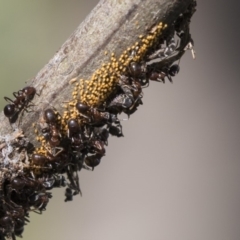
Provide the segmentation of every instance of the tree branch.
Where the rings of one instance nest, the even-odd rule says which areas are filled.
[[[139,1],[124,0],[122,1],[113,0],[109,1],[101,1],[62,46],[49,62],[39,72],[34,79],[28,82],[28,85],[33,87],[42,92],[40,96],[34,99],[35,108],[33,112],[27,114],[29,116],[22,119],[21,126],[26,136],[35,144],[35,136],[31,127],[34,122],[38,121],[41,111],[50,106],[54,106],[58,111],[62,112],[62,103],[68,99],[72,91],[72,87],[68,82],[73,78],[89,79],[93,72],[101,66],[105,62],[109,61],[109,56],[104,54],[105,50],[110,53],[114,52],[118,56],[138,39],[138,35],[143,35],[153,26],[160,21],[164,22],[170,26],[181,13],[185,12],[190,3],[195,2],[192,0],[186,0],[182,1],[176,0],[157,0]],[[7,118],[1,112],[0,119],[2,126],[0,132],[1,136],[12,131]]]
[[[171,69],[173,63],[179,60],[187,49],[192,49],[193,42],[189,30],[190,19],[195,10],[196,0],[139,0],[135,1],[129,0],[100,1],[100,2],[85,20],[62,46],[54,56],[28,85],[35,88],[39,94],[32,99],[32,95],[28,100],[23,90],[14,95],[19,102],[12,102],[19,111],[18,121],[10,125],[7,117],[1,112],[0,119],[2,126],[0,130],[1,139],[0,148],[1,152],[0,157],[2,169],[0,176],[1,183],[0,192],[0,238],[20,236],[29,211],[44,211],[52,193],[46,191],[56,187],[66,186],[66,182],[62,174],[66,174],[68,179],[66,194],[66,201],[72,200],[72,190],[81,194],[79,185],[77,172],[86,165],[93,167],[99,164],[101,158],[105,153],[104,144],[106,144],[109,133],[116,136],[122,134],[114,132],[119,130],[121,125],[116,115],[124,111],[129,115],[133,113],[142,102],[142,87],[146,86],[149,80],[164,82],[166,77],[171,81],[171,77],[178,71],[178,65]],[[34,154],[25,146],[28,140],[37,148],[36,133],[32,124],[37,122],[43,125],[41,139],[42,149],[35,148]],[[59,115],[55,116],[51,109],[47,113],[43,111],[50,108],[55,108]],[[23,102],[27,100],[29,109],[31,105],[33,111],[28,112]],[[83,79],[73,87],[71,83],[75,83],[78,79]],[[111,103],[114,107],[115,113],[110,110]],[[67,102],[67,111],[63,108]],[[77,103],[86,105],[77,107]],[[107,137],[102,133],[107,130]],[[174,36],[178,37],[177,45]],[[114,104],[108,99],[115,100]],[[69,124],[71,118],[73,126]],[[123,102],[119,102],[120,96]],[[118,125],[112,127],[113,123]],[[12,128],[18,131],[13,132]]]

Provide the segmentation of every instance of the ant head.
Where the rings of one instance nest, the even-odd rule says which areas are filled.
[[[23,87],[22,91],[28,99],[28,100],[32,100],[34,97],[36,93],[36,89],[33,87],[28,86],[24,88]]]

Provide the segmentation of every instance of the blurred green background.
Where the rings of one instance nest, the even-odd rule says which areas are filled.
[[[0,81],[1,85],[0,92],[0,105],[1,109],[5,105],[4,96],[12,97],[12,92],[19,90],[25,86],[25,81],[34,77],[41,68],[50,60],[53,55],[88,14],[98,1],[94,0],[84,1],[71,0],[67,1],[62,0],[56,1],[32,1],[28,0],[20,1],[8,1],[0,0]]]

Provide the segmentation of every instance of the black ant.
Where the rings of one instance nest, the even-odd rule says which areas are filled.
[[[63,152],[53,155],[49,152],[45,155],[37,153],[32,154],[31,159],[31,164],[34,169],[34,167],[38,167],[44,171],[44,168],[47,172],[51,172],[52,174],[57,173],[64,173],[66,172],[66,168],[70,163],[68,157],[68,155]]]
[[[167,76],[167,78],[172,84],[172,77],[176,75],[179,72],[180,68],[178,64],[174,64],[168,68],[166,68],[162,70],[158,71],[158,69],[155,69],[149,72],[148,75],[147,79],[147,84],[149,85],[149,81],[148,80],[157,81],[157,82],[161,82],[165,83],[165,79]]]
[[[2,200],[1,203],[1,208],[0,227],[0,234],[3,234],[4,238],[3,239],[7,238],[11,236],[13,240],[17,240],[16,239],[15,235],[21,237],[22,234],[24,230],[24,225],[26,225],[26,222],[30,222],[27,218],[30,216],[28,214],[23,208],[19,206],[15,207],[11,204],[4,200]]]
[[[110,113],[119,114],[124,110],[122,109],[128,109],[132,106],[133,102],[132,98],[127,95],[128,94],[121,93],[119,94],[111,100],[109,104],[107,105],[107,109]]]
[[[137,108],[141,103],[142,105],[142,100],[143,95],[141,83],[137,77],[137,75],[141,75],[141,71],[139,74],[139,69],[134,68],[136,71],[134,75],[136,76],[131,78],[126,76],[121,76],[119,82],[120,91],[124,92],[123,93],[119,93],[108,105],[107,107],[108,111],[118,114],[122,112],[126,113],[128,116],[130,115],[137,110]]]
[[[45,211],[50,198],[52,198],[52,194],[49,192],[41,192],[39,193],[34,193],[30,198],[30,203],[33,207],[33,208],[38,210],[41,215],[42,211]]]
[[[75,195],[80,194],[82,197],[82,193],[80,187],[78,173],[77,171],[79,170],[78,167],[79,166],[74,165],[70,165],[70,163],[67,167],[66,171],[67,177],[70,183],[69,182],[68,187],[67,189],[65,190],[70,192],[68,189],[69,189],[73,190],[73,194],[71,195]],[[70,201],[70,199],[66,200],[65,198],[65,201]],[[67,199],[67,195],[65,195],[66,197]],[[71,190],[71,194],[72,192]]]
[[[172,82],[172,77],[176,75],[179,71],[180,69],[179,64],[174,64],[167,68],[162,69],[158,69],[157,63],[154,63],[150,65],[146,65],[146,63],[143,63],[131,62],[129,66],[129,70],[131,75],[139,80],[141,85],[146,88],[149,84],[149,80],[154,81],[161,82],[165,83],[165,78],[167,77],[170,82]]]
[[[62,139],[60,128],[58,120],[58,113],[55,113],[53,109],[49,108],[50,109],[46,109],[43,113],[43,116],[40,122],[41,131],[45,139],[48,143],[50,147],[51,148],[47,148],[48,152],[52,155],[55,156],[59,154],[63,151],[63,148],[59,145],[61,145]],[[60,151],[55,151],[58,150]]]
[[[70,201],[74,200],[73,199],[73,195],[74,195],[71,188],[66,188],[65,191],[65,195],[66,199],[65,197],[65,202]]]
[[[36,93],[36,89],[33,87],[28,86],[24,88],[23,89],[13,93],[13,95],[15,98],[15,100],[11,100],[10,98],[6,97],[3,98],[10,104],[7,104],[4,108],[4,115],[9,119],[10,123],[14,123],[17,121],[18,117],[19,114],[22,110],[27,111],[27,108],[31,106],[30,103],[33,99]]]
[[[82,130],[77,120],[78,119],[70,119],[68,122],[68,137],[71,141],[72,145],[71,145],[73,149],[74,152],[80,152],[84,150],[85,148],[84,140],[82,134]]]
[[[108,143],[109,131],[107,128],[103,127],[97,128],[99,127],[95,127],[94,129],[93,127],[93,133],[96,139],[97,139],[103,142],[105,146],[106,145],[107,147]]]
[[[111,135],[114,136],[118,137],[122,137],[124,136],[122,130],[122,125],[119,123],[115,124],[112,124],[108,126],[109,128],[108,130]]]
[[[88,124],[93,126],[97,126],[99,127],[104,126],[104,125],[109,123],[110,124],[114,122],[119,122],[119,121],[116,114],[112,114],[106,111],[102,111],[96,108],[87,106],[87,105],[81,102],[79,102],[76,104],[76,108],[80,114],[81,115],[88,119]]]
[[[32,153],[31,162],[32,164],[38,166],[43,166],[48,163],[49,159],[44,155],[36,153],[34,153],[33,155]]]
[[[101,160],[101,159],[103,155],[98,153],[96,153],[92,155],[86,157],[85,160],[86,165],[89,165],[87,166],[92,167],[92,169],[93,171],[95,167],[100,164]]]

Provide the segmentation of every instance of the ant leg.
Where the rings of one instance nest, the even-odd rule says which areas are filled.
[[[23,91],[21,90],[17,91],[19,92],[13,92],[13,96],[17,99],[20,95],[23,95]]]
[[[40,96],[41,95],[43,90],[46,86],[46,82],[45,84],[43,84],[41,89],[39,93],[36,92],[35,94],[38,96]]]
[[[48,152],[50,154],[54,157],[58,156],[62,151],[63,153],[64,148],[62,147],[53,147],[53,148],[45,146],[45,148]],[[60,150],[57,152],[55,150],[58,149]],[[54,152],[53,151],[54,149]]]
[[[4,97],[5,100],[10,103],[15,104],[14,101],[7,97]]]
[[[63,153],[64,148],[60,147],[55,147],[55,149],[59,149],[60,150],[56,153],[54,153],[56,154],[52,156],[54,157],[58,156],[62,151]]]

